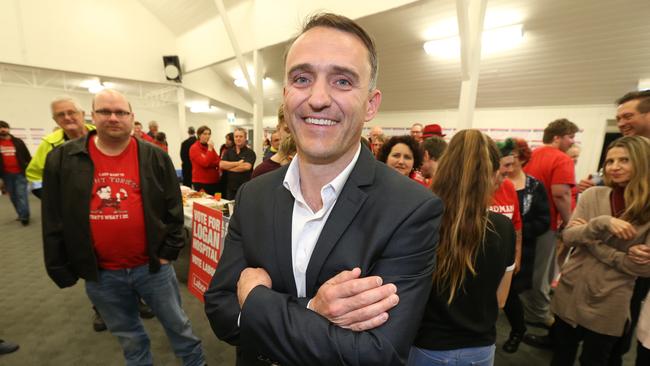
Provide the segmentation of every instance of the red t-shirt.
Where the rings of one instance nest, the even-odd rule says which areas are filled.
[[[522,221],[520,213],[518,197],[513,183],[509,179],[505,179],[493,195],[492,203],[489,209],[490,211],[501,214],[509,218],[512,222],[515,230],[517,231],[522,229]]]
[[[558,223],[561,219],[558,214],[552,195],[551,185],[564,184],[574,187],[575,183],[575,169],[573,161],[567,154],[556,148],[548,146],[543,146],[534,150],[529,161],[524,167],[524,173],[532,176],[542,182],[546,190],[550,208],[551,225],[550,229],[557,232]]]
[[[148,263],[145,227],[140,182],[137,145],[136,138],[132,138],[127,148],[119,156],[108,156],[99,151],[95,144],[95,138],[92,138],[88,145],[90,156],[94,164],[94,179],[90,207],[90,224],[94,247],[98,260],[100,268],[113,270],[137,267]]]
[[[12,140],[10,139],[0,139],[0,153],[2,157],[4,166],[4,172],[7,173],[16,174],[21,173],[21,169],[17,160],[16,155],[16,150]]]

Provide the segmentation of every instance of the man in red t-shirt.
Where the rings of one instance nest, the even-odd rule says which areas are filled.
[[[538,237],[535,252],[535,259],[531,289],[521,295],[527,321],[531,323],[542,323],[548,325],[553,324],[552,316],[549,312],[550,296],[550,284],[557,270],[555,258],[556,239],[555,234],[568,223],[571,215],[571,190],[575,183],[575,171],[573,161],[565,152],[574,144],[575,133],[580,129],[572,122],[566,119],[559,119],[550,123],[545,129],[543,135],[543,141],[544,145],[534,150],[529,161],[524,167],[525,173],[532,176],[542,182],[546,190],[549,202],[551,222],[548,232]]]
[[[59,287],[73,286],[79,278],[84,278],[87,294],[103,318],[110,332],[118,337],[127,364],[152,364],[152,358],[148,337],[138,314],[138,297],[145,300],[165,329],[176,355],[183,360],[183,365],[203,365],[205,361],[200,340],[194,335],[188,318],[181,306],[177,280],[170,261],[176,259],[184,243],[182,199],[173,164],[167,154],[151,144],[145,143],[131,136],[134,118],[130,105],[122,94],[112,90],[106,90],[94,95],[92,117],[97,129],[83,138],[71,141],[52,151],[47,158],[44,177],[42,206],[45,262],[48,274]]]
[[[25,226],[29,224],[30,214],[28,199],[27,181],[25,174],[25,170],[31,159],[31,155],[24,143],[21,139],[17,138],[10,134],[10,127],[8,123],[4,121],[0,121],[0,174],[2,191],[7,191],[18,216],[18,220]]]
[[[142,124],[140,122],[136,121],[135,120],[133,127],[133,136],[144,141],[148,142],[153,143],[154,139],[146,133],[144,133]]]

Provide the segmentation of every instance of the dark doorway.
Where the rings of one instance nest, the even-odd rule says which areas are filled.
[[[610,132],[609,132],[605,134],[605,135],[598,166],[598,170],[600,170],[603,166],[603,165],[606,155],[607,148],[611,142],[622,136],[622,134],[617,132],[616,133]]]

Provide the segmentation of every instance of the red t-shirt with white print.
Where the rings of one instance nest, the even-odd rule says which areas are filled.
[[[10,139],[0,139],[0,154],[3,160],[4,173],[8,173],[15,174],[21,173],[21,169],[16,157],[16,149],[12,140]]]
[[[116,156],[109,156],[102,153],[96,146],[96,137],[92,137],[88,145],[90,156],[94,164],[94,179],[90,207],[90,226],[95,250],[100,268],[111,270],[133,268],[148,263],[145,226],[140,183],[137,141],[132,137],[127,148],[120,154]]]

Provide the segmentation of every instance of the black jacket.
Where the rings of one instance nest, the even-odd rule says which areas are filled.
[[[25,170],[31,159],[31,155],[29,151],[24,143],[22,139],[17,138],[12,135],[10,135],[15,148],[16,158],[21,169],[21,173],[25,174]],[[0,153],[0,174],[4,174],[4,162],[1,156],[1,151]]]
[[[43,186],[42,210],[44,251],[46,270],[53,281],[61,288],[74,285],[79,277],[96,282],[98,278],[98,263],[92,242],[89,218],[94,169],[87,147],[89,139],[95,136],[96,132],[91,132],[85,137],[71,141],[52,151],[47,157],[44,173]],[[173,165],[167,153],[151,144],[137,140],[140,180],[150,271],[157,272],[160,268],[159,258],[175,260],[184,244],[183,208],[180,190]]]
[[[181,143],[180,153],[180,157],[183,165],[187,164],[191,167],[191,162],[190,158],[189,153],[191,147],[197,140],[196,136],[191,136],[185,140]]]

